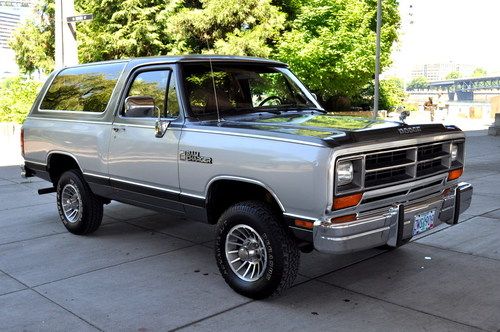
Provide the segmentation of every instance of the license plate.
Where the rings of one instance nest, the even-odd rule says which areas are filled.
[[[419,234],[433,228],[434,226],[434,222],[435,218],[436,210],[432,210],[426,212],[415,215],[414,219],[413,230],[413,235]]]

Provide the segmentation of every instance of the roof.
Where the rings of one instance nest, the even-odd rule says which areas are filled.
[[[266,64],[276,66],[287,66],[285,63],[275,60],[256,57],[224,55],[212,55],[195,54],[191,55],[165,56],[157,56],[134,58],[115,60],[111,60],[88,63],[67,67],[72,67],[92,65],[110,63],[129,62],[135,65],[139,65],[151,63],[177,63],[200,62],[205,62],[209,61],[218,62],[234,62],[257,63]]]

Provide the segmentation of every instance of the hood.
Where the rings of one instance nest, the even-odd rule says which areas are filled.
[[[405,138],[429,134],[452,131],[458,131],[459,129],[455,127],[446,127],[441,124],[408,125],[404,123],[392,121],[374,120],[367,118],[323,114],[319,114],[314,112],[297,112],[295,113],[290,112],[277,115],[270,115],[254,114],[253,115],[227,119],[219,125],[222,127],[233,128],[250,129],[269,132],[319,138],[327,142],[335,145],[370,140],[377,140],[405,136]]]

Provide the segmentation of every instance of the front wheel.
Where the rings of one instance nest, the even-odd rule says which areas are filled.
[[[218,268],[227,283],[237,292],[245,296],[256,299],[260,299],[279,294],[292,285],[298,273],[300,254],[294,239],[284,226],[280,222],[278,217],[266,204],[255,201],[248,201],[235,204],[223,213],[217,225],[216,235],[215,252]]]
[[[67,230],[74,234],[81,235],[92,233],[98,229],[102,221],[103,215],[103,203],[101,199],[93,194],[88,185],[83,178],[80,172],[76,170],[71,170],[62,174],[57,185],[57,205],[60,217]]]

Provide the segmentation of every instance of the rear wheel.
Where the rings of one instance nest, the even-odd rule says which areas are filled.
[[[57,185],[57,205],[60,217],[67,230],[74,234],[82,235],[91,233],[97,230],[102,222],[103,212],[103,203],[100,198],[94,195],[78,170],[71,170],[62,174]]]
[[[266,204],[256,201],[246,201],[234,205],[224,212],[218,223],[216,233],[215,254],[219,269],[226,282],[237,292],[245,296],[256,299],[260,299],[279,294],[292,285],[298,272],[300,253],[293,237],[280,222],[278,217]]]

